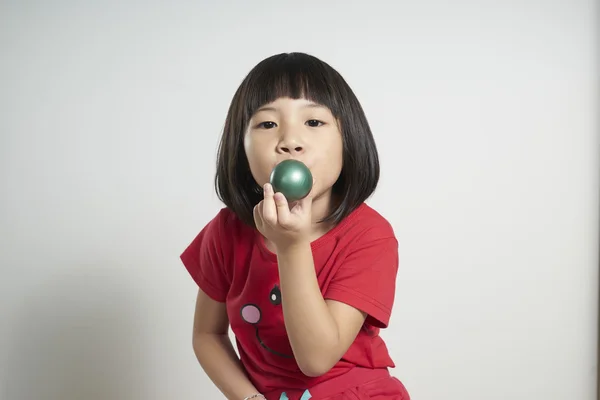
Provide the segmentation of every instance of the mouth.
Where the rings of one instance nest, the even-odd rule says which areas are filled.
[[[272,349],[265,344],[260,337],[259,331],[258,327],[255,327],[255,329],[256,337],[261,346],[266,350],[273,354],[283,358],[288,358],[290,359],[294,357],[291,355],[282,353]]]
[[[288,158],[280,159],[274,162],[272,166],[272,170],[274,168],[282,162],[291,160],[299,162],[305,165],[308,169],[312,170],[312,166],[306,161],[298,158],[290,157]]]

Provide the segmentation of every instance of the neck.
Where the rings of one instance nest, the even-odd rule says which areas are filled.
[[[312,204],[311,211],[312,209],[312,232],[311,234],[312,240],[315,240],[329,231],[334,225],[330,222],[318,222],[328,216],[335,206],[336,202],[330,190],[322,195],[314,198]]]

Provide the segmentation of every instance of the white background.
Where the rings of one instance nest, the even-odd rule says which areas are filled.
[[[200,369],[190,343],[196,287],[177,257],[220,206],[212,189],[216,146],[233,92],[249,70],[262,59],[278,52],[303,51],[318,56],[338,69],[355,90],[367,113],[381,153],[382,181],[370,204],[391,221],[399,238],[401,263],[394,316],[384,336],[398,367],[392,372],[406,384],[415,400],[592,400],[595,396],[598,276],[599,167],[598,102],[598,11],[591,0],[535,1],[360,1],[195,1],[148,2],[2,1],[0,8],[0,269],[0,399],[5,400],[116,400],[217,399],[221,397]]]

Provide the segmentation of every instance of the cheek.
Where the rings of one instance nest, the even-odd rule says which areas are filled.
[[[270,174],[270,169],[271,161],[266,151],[266,145],[260,143],[250,135],[246,135],[244,139],[244,149],[252,175],[259,185],[266,183]]]
[[[341,139],[337,140],[332,140],[329,144],[328,142],[327,151],[321,152],[318,172],[321,182],[328,186],[332,186],[337,180],[341,172],[343,160],[343,148]]]
[[[329,147],[328,155],[330,159],[331,168],[332,167],[338,171],[340,171],[342,166],[343,154],[343,144],[342,140],[341,135],[337,135],[332,138]]]

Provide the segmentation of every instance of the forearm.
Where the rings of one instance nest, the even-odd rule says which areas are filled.
[[[215,334],[195,334],[193,340],[193,345],[194,351],[199,362],[207,375],[228,400],[242,400],[246,397],[259,392],[249,380],[228,336]]]
[[[308,375],[318,375],[338,360],[333,360],[339,340],[338,328],[321,293],[316,276],[311,248],[309,243],[305,243],[278,251],[278,259],[281,291],[283,300],[282,305],[287,334],[297,362],[302,371]]]

